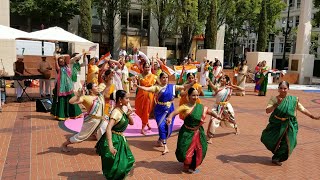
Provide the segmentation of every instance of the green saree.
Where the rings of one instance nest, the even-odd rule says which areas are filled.
[[[189,166],[189,169],[195,170],[202,162],[206,155],[207,150],[207,146],[206,136],[204,132],[204,128],[201,126],[204,122],[207,108],[200,104],[196,104],[192,111],[188,114],[184,120],[184,124],[181,128],[179,132],[176,152],[175,152],[177,160],[184,163],[185,165]]]
[[[113,145],[117,152],[115,156],[113,156],[109,149],[108,142],[107,138],[105,133],[96,144],[96,152],[101,156],[102,166],[103,173],[106,179],[111,180],[117,180],[124,179],[132,168],[135,161],[134,157],[130,149],[126,139],[122,134],[128,126],[129,121],[127,115],[123,113],[122,117],[117,124],[113,126],[112,131],[112,139]]]
[[[297,97],[293,96],[287,96],[275,110],[274,110],[269,119],[269,123],[266,128],[262,133],[261,142],[265,145],[267,149],[271,151],[274,155],[272,158],[273,160],[286,161],[290,155],[297,144],[297,139],[298,125],[295,114],[297,102]]]

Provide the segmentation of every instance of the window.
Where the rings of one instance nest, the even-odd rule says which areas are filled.
[[[291,8],[292,7],[294,6],[294,0],[289,0],[289,4]]]
[[[270,42],[269,45],[269,52],[274,52],[274,42]]]
[[[122,27],[126,27],[127,25],[127,12],[123,13],[121,15],[121,25]]]
[[[299,24],[299,16],[296,16],[295,25],[297,28]]]
[[[143,29],[148,29],[149,27],[149,13],[146,11],[144,11],[143,20]]]
[[[291,42],[288,43],[287,41],[286,46],[286,52],[290,52],[289,53],[291,52]]]
[[[283,51],[283,47],[284,43],[282,42],[280,42],[279,45],[279,53],[282,53]]]
[[[301,0],[297,0],[297,8],[300,8],[301,2]]]
[[[141,27],[141,10],[137,9],[131,9],[129,12],[129,27],[133,28],[137,28],[140,29]]]

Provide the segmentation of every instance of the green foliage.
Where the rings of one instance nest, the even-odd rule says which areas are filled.
[[[314,5],[314,9],[315,7],[318,11],[314,14],[313,24],[320,24],[320,10],[319,12],[320,8],[320,0],[313,0]]]
[[[69,22],[74,16],[79,14],[79,5],[77,0],[10,0],[10,9],[11,13],[29,18],[32,20],[36,20],[42,22],[46,27],[55,26],[66,26]]]
[[[92,39],[92,35],[91,28],[92,24],[91,9],[91,0],[80,0],[80,21],[79,32],[82,37],[89,40],[90,42]]]
[[[184,57],[188,55],[191,44],[194,36],[203,33],[203,29],[205,21],[205,17],[200,17],[199,19],[199,1],[197,0],[177,0],[176,2],[177,7],[181,7],[178,9],[176,9],[177,14],[176,15],[177,20],[179,27],[178,31],[179,30],[181,34],[182,38],[182,57]]]
[[[177,9],[176,5],[175,0],[156,0],[158,1],[152,0],[140,0],[144,8],[147,12],[150,12],[157,21],[158,27],[157,32],[158,30],[158,34],[159,46],[164,46],[165,44],[164,43],[166,38],[171,37],[176,34],[177,24],[176,20],[175,19],[175,9]]]
[[[113,35],[114,29],[114,21],[117,15],[121,15],[122,14],[126,15],[126,11],[130,8],[131,2],[130,0],[93,0],[93,4],[97,9],[98,14],[103,32],[104,33],[108,35],[108,41],[110,45],[110,53],[111,51],[113,58],[115,53],[114,51],[113,53],[114,37],[114,33]],[[116,22],[119,23],[121,22]]]

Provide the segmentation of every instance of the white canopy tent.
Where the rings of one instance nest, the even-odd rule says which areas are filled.
[[[18,38],[25,39],[29,39],[31,38],[30,33],[25,32],[17,29],[6,26],[0,25],[0,40],[9,39],[14,40]]]
[[[90,55],[93,56],[98,56],[99,58],[99,45],[98,43],[94,43],[76,35],[67,31],[62,28],[55,26],[56,27],[51,27],[47,29],[37,31],[33,32],[30,33],[31,38],[34,39],[45,41],[49,41],[68,42],[68,48],[70,53],[82,53],[82,50],[89,51],[90,48]],[[84,80],[85,76],[84,73],[81,73],[81,80]],[[84,67],[82,67],[82,72],[85,72]],[[95,49],[90,47],[95,46]]]
[[[50,27],[50,28],[33,32],[30,33],[30,36],[34,39],[49,41],[57,41],[75,43],[85,43],[94,44],[94,43],[76,35],[69,32],[59,27]]]

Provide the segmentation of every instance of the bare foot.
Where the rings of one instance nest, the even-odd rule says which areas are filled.
[[[70,151],[67,146],[62,145],[61,147],[61,151],[66,152],[70,152]]]
[[[170,152],[168,151],[170,150],[166,150],[162,152],[162,155],[164,155]]]
[[[239,135],[240,133],[240,132],[239,128],[235,128],[235,135]]]
[[[164,150],[162,154],[162,155],[166,155],[164,154],[169,153],[169,150],[167,146],[168,145],[164,145]]]
[[[151,130],[152,129],[148,123],[147,127],[148,125],[148,130]]]
[[[212,141],[210,137],[207,137],[207,142],[208,144],[212,144]]]
[[[146,132],[143,130],[141,130],[141,135],[142,133],[145,137],[146,136]]]
[[[158,147],[163,147],[164,145],[161,141],[157,141],[155,146]]]

